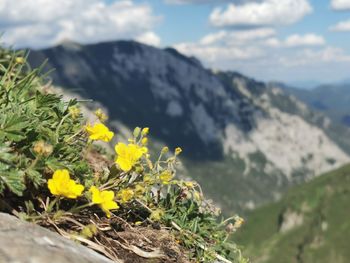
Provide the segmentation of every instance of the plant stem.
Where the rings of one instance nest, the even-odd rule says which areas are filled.
[[[85,208],[93,205],[93,203],[89,203],[73,208],[68,211],[70,213],[74,213],[78,212],[83,209]]]
[[[59,201],[61,197],[60,196],[56,196],[54,200],[51,202],[50,202],[49,206],[48,206],[46,211],[49,212],[51,212],[52,209],[55,204]]]
[[[58,126],[57,125],[56,134],[56,141],[58,144],[59,140],[59,131],[61,127],[62,126],[64,121],[70,116],[70,113],[69,113],[63,117],[60,122]]]

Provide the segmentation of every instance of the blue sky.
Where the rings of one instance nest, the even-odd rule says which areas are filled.
[[[56,45],[66,40],[72,40],[84,44],[123,39],[131,39],[159,47],[172,46],[184,54],[197,56],[206,67],[223,70],[233,70],[264,81],[275,80],[291,83],[313,81],[321,83],[341,81],[350,77],[350,0],[59,0],[0,0],[0,31],[5,33],[1,41],[18,47],[42,48]]]
[[[164,3],[164,0],[151,0],[147,1],[143,0],[138,0],[137,3],[148,3],[152,5],[156,14],[159,14],[163,16],[162,22],[157,26],[155,31],[162,36],[162,40],[166,46],[175,43],[189,41],[196,41],[204,35],[217,30],[218,29],[212,26],[208,20],[211,11],[217,6],[224,6],[228,3],[215,4],[216,0],[211,3],[207,4],[170,5]],[[313,5],[314,11],[310,15],[306,16],[300,21],[287,27],[280,27],[279,30],[282,36],[286,36],[293,33],[305,33],[314,32],[320,34],[327,34],[327,36],[334,39],[335,43],[342,44],[342,38],[350,35],[350,34],[336,34],[329,32],[328,27],[333,24],[337,23],[341,20],[345,20],[350,17],[350,12],[337,12],[331,9],[331,5],[329,0],[313,0],[309,2]]]

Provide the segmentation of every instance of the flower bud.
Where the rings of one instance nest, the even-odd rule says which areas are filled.
[[[178,146],[175,150],[175,155],[179,155],[182,151],[183,150],[179,147]]]
[[[108,116],[101,110],[103,109],[98,108],[100,109],[98,109],[94,112],[96,116],[101,122],[105,122],[108,118]]]
[[[235,222],[234,224],[234,228],[236,229],[240,228],[243,224],[244,223],[244,219],[239,217],[238,217]]]
[[[161,152],[162,154],[166,154],[169,150],[169,148],[167,147],[163,147],[162,151]]]
[[[142,134],[143,136],[148,135],[149,131],[149,129],[150,128],[146,127],[142,129]]]
[[[147,145],[148,141],[148,138],[146,137],[144,137],[141,142],[143,146],[144,145]]]
[[[133,135],[135,138],[139,136],[141,131],[141,128],[140,127],[136,127],[133,132]]]
[[[78,118],[81,112],[79,108],[76,106],[72,106],[68,108],[69,113],[73,119],[74,119]]]
[[[52,152],[53,150],[53,146],[44,142],[45,141],[39,141],[35,143],[34,142],[33,150],[36,154],[48,157]]]
[[[15,60],[16,63],[19,64],[24,64],[25,63],[25,59],[22,57],[16,57]]]

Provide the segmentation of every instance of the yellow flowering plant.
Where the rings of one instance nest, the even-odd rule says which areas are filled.
[[[238,229],[245,222],[237,217],[232,217],[220,224],[216,223],[220,220],[215,214],[213,207],[206,202],[200,187],[197,183],[183,181],[177,169],[182,149],[165,147],[155,156],[149,129],[136,127],[128,141],[117,143],[112,157],[106,154],[92,142],[97,141],[111,142],[114,132],[107,127],[107,115],[100,110],[94,112],[100,122],[85,125],[77,100],[62,101],[60,96],[49,93],[36,72],[22,70],[26,63],[24,54],[3,52],[0,48],[0,78],[3,84],[0,88],[0,112],[2,119],[0,142],[0,164],[1,170],[0,193],[1,211],[12,213],[19,217],[56,230],[61,234],[89,245],[117,262],[113,256],[118,254],[111,236],[117,236],[121,226],[151,228],[156,225],[168,230],[188,252],[189,261],[210,262],[224,258],[236,263],[245,262],[237,248],[228,237],[230,233],[227,229]],[[12,198],[6,198],[9,192]]]

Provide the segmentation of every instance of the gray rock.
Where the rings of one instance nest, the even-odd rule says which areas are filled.
[[[0,213],[0,263],[112,263],[112,261],[85,247],[37,225],[22,221],[8,214]]]

